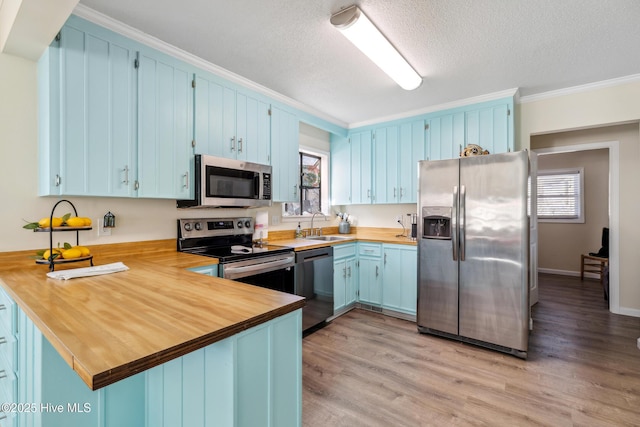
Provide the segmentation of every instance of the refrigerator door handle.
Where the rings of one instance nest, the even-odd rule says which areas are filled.
[[[452,248],[453,261],[458,261],[458,256],[457,221],[458,199],[458,186],[454,186],[453,191],[452,215],[451,222],[451,226],[452,230],[451,234]]]
[[[466,189],[464,185],[461,185],[460,190],[460,205],[459,228],[459,236],[460,244],[459,242],[460,252],[460,261],[465,261],[465,220],[466,198]]]

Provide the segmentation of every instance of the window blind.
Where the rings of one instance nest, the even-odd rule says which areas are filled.
[[[580,219],[582,216],[582,182],[580,170],[572,170],[570,171],[559,171],[551,172],[539,171],[537,178],[537,210],[539,219]]]

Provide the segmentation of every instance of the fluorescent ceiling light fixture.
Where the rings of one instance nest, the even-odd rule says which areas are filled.
[[[353,5],[331,16],[330,22],[348,39],[401,87],[406,90],[413,90],[420,86],[423,78],[417,73],[356,5]]]

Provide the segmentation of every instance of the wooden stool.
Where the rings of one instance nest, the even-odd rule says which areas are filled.
[[[605,269],[608,265],[608,258],[604,258],[595,256],[582,254],[581,257],[581,280],[584,280],[584,273],[587,272],[598,273],[600,281],[602,284],[604,280],[604,275]]]

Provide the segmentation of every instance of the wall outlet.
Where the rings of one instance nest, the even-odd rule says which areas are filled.
[[[272,215],[271,220],[271,225],[276,225],[280,224],[280,216],[278,215]]]
[[[111,228],[105,228],[104,225],[104,218],[99,218],[94,222],[98,224],[98,228],[97,226],[98,232],[97,234],[99,237],[104,236],[111,236]]]

